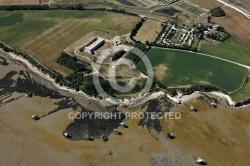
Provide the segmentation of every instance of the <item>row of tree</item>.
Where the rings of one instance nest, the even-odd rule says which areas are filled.
[[[6,10],[10,11],[17,10],[49,10],[50,8],[48,4],[44,4],[40,5],[8,5],[0,6],[0,10]]]
[[[192,85],[191,87],[187,88],[167,88],[167,91],[172,95],[170,96],[174,96],[177,95],[177,91],[178,91],[186,95],[188,95],[196,91],[209,92],[216,91],[220,91],[226,94],[229,94],[224,90],[215,86],[209,85],[195,84],[197,85]]]
[[[51,5],[45,4],[41,4],[39,5],[8,5],[0,6],[0,10],[6,10],[10,11],[17,10],[87,10],[104,11],[118,13],[130,15],[134,16],[138,16],[139,15],[134,13],[128,12],[122,9],[108,8],[86,8],[81,4],[63,4]]]
[[[210,14],[207,19],[208,21],[208,23],[210,23],[212,18],[215,17],[221,17],[226,16],[226,14],[223,9],[222,10],[219,6],[218,8],[216,8],[212,10],[211,10]]]
[[[135,37],[138,31],[142,26],[146,19],[145,18],[141,18],[140,20],[135,26],[132,30],[130,34],[130,38],[135,42],[138,42],[134,39],[134,35]]]
[[[90,69],[87,68],[87,64],[82,62],[79,62],[75,56],[73,57],[64,52],[62,52],[60,56],[57,58],[56,62],[73,70],[74,71],[79,72],[77,71],[86,72],[90,72]]]

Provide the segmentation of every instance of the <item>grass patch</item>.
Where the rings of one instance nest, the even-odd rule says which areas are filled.
[[[155,12],[164,14],[169,16],[173,16],[177,13],[181,13],[182,12],[172,7],[168,8],[167,8],[155,10]]]
[[[202,84],[213,85],[221,88],[225,90],[230,92],[235,90],[240,87],[245,78],[246,70],[245,68],[226,62],[216,59],[204,56],[189,52],[177,51],[173,50],[159,49],[154,48],[149,51],[147,55],[151,62],[155,72],[155,76],[163,85],[168,86],[177,86],[197,84]],[[164,68],[163,67],[164,64],[166,71],[162,77],[162,72],[158,72],[158,67]],[[138,65],[139,70],[145,71],[144,65],[140,61]],[[160,73],[158,77],[157,73]]]
[[[202,44],[200,51],[200,52],[223,58],[226,59],[240,63],[248,65],[250,65],[250,51],[249,51],[244,47],[237,42],[236,41],[232,36],[231,38],[222,43],[221,43],[217,45],[206,44]]]
[[[0,26],[9,26],[14,25],[14,24],[23,22],[23,14],[21,13],[13,13],[15,14],[11,14],[5,17],[2,17],[0,20]]]
[[[239,101],[249,99],[250,95],[250,83],[246,83],[243,87],[242,89],[235,93],[231,96],[234,100]]]

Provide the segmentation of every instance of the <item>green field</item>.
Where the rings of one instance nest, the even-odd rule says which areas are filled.
[[[0,40],[11,46],[27,52],[39,61],[48,67],[66,76],[72,71],[56,63],[55,61],[61,52],[67,47],[88,33],[94,30],[106,31],[115,35],[121,35],[129,33],[138,21],[139,17],[130,16],[116,13],[92,11],[79,11],[57,10],[43,11],[0,11]]]
[[[246,83],[241,90],[240,90],[232,95],[232,98],[237,101],[239,101],[249,99],[250,95],[250,83]]]
[[[232,36],[231,38],[222,43],[221,43],[217,45],[206,44],[202,44],[202,46],[200,52],[208,54],[219,57],[233,61],[248,65],[250,65],[250,51],[248,50],[237,42],[236,41]]]
[[[163,85],[168,86],[177,86],[197,84],[203,84],[214,85],[223,89],[230,92],[235,90],[239,88],[242,84],[244,80],[246,73],[246,69],[242,67],[226,62],[216,59],[199,55],[194,53],[180,51],[152,48],[147,54],[147,55],[151,61],[155,73],[154,74]],[[143,63],[139,61],[138,66],[139,70],[145,71]]]

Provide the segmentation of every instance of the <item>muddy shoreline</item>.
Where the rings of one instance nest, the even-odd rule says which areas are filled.
[[[0,89],[1,103],[0,107],[11,102],[19,99],[17,98],[13,98],[9,99],[13,93],[18,93],[22,94],[21,97],[25,96],[30,99],[34,97],[48,98],[52,100],[58,100],[54,103],[57,107],[48,111],[44,114],[38,113],[40,120],[57,112],[65,110],[70,108],[74,110],[74,113],[81,112],[89,111],[96,112],[115,111],[115,106],[104,104],[80,95],[75,94],[71,93],[61,90],[53,85],[50,81],[42,77],[38,74],[29,69],[25,64],[17,60],[14,60],[4,56],[0,56],[2,61],[1,68],[10,66],[15,65],[24,70],[15,70],[7,72],[0,80]],[[117,119],[106,119],[94,120],[88,119],[91,117],[85,117],[85,119],[76,119],[71,123],[68,126],[65,130],[71,134],[73,140],[86,140],[85,137],[86,134],[95,136],[97,139],[101,139],[101,135],[109,135],[118,125],[125,118]],[[108,124],[105,127],[104,124]]]

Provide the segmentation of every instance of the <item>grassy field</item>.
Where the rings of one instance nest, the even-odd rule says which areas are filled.
[[[158,49],[154,48],[149,51],[147,55],[151,61],[153,68],[154,66],[155,76],[163,85],[168,86],[176,86],[196,84],[205,84],[214,85],[230,92],[235,90],[240,87],[245,78],[246,70],[242,67],[226,62],[208,57],[203,56],[193,53],[189,53],[180,51],[176,51],[163,49]],[[138,67],[140,70],[145,71],[144,66],[140,61]]]
[[[202,44],[200,51],[200,52],[208,54],[230,60],[244,64],[249,65],[250,65],[250,51],[236,41],[236,39],[232,37],[224,42],[217,45],[206,44]]]
[[[94,30],[106,31],[114,34],[115,35],[122,35],[130,32],[139,19],[136,17],[119,14],[105,12],[89,11],[18,11],[10,12],[4,11],[0,11],[0,39],[9,45],[27,52],[48,67],[64,75],[68,75],[71,71],[55,62],[60,52],[73,43],[78,40],[86,34]]]
[[[232,98],[237,101],[239,101],[249,99],[250,95],[250,83],[246,83],[241,90],[240,90],[232,95]]]
[[[147,41],[151,42],[155,41],[155,40],[160,32],[162,28],[161,23],[161,22],[149,19],[147,19],[143,24],[143,25],[139,30],[135,37],[136,40],[141,42],[144,43]]]

